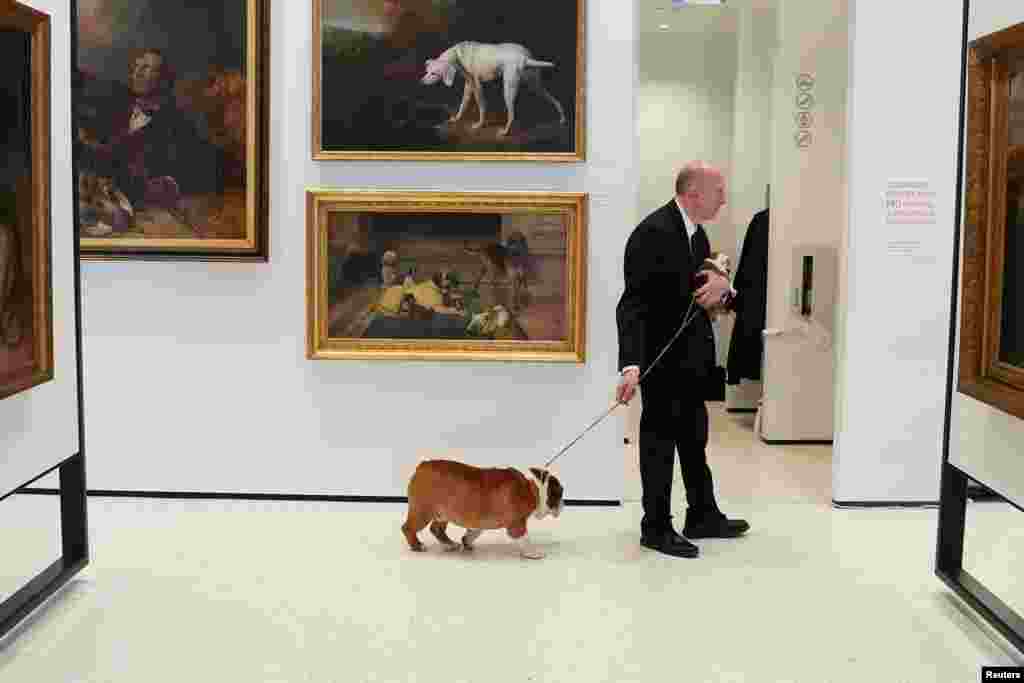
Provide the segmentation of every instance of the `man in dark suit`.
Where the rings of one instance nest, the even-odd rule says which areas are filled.
[[[82,166],[102,176],[111,178],[136,209],[149,205],[175,210],[182,196],[194,193],[220,193],[223,189],[221,179],[222,163],[215,147],[201,137],[197,129],[176,106],[174,91],[176,74],[159,50],[145,49],[138,52],[130,64],[127,87],[115,84],[110,92],[82,97],[90,114],[80,124],[79,141],[82,145]],[[78,89],[84,96],[88,80],[83,75]]]
[[[729,305],[734,294],[726,277],[709,272],[700,283],[695,279],[697,269],[710,252],[710,245],[700,223],[713,219],[725,202],[725,179],[719,170],[701,162],[691,162],[677,175],[674,199],[649,215],[634,230],[626,243],[624,263],[625,290],[617,306],[620,380],[616,393],[617,400],[627,404],[640,385],[643,401],[639,440],[644,515],[641,524],[641,545],[678,557],[697,557],[699,548],[672,529],[670,503],[675,453],[678,449],[688,506],[683,532],[688,538],[736,537],[750,529],[746,521],[728,519],[719,509],[715,499],[712,476],[706,458],[709,419],[704,399],[716,364],[713,332],[707,309],[719,304]],[[693,319],[650,374],[639,380],[680,326],[693,299]]]

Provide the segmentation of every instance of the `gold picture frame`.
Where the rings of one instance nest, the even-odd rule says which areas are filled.
[[[380,3],[381,12],[394,5],[404,13],[397,17],[371,17],[364,3],[342,3],[332,10],[333,0],[313,0],[312,126],[312,159],[319,160],[527,161],[564,163],[586,161],[585,32],[585,0],[555,3],[540,24],[529,7],[496,0],[476,0],[458,8],[457,19],[450,20],[436,14],[443,11],[441,3]],[[423,85],[427,59],[435,59],[469,35],[481,43],[522,45],[531,57],[541,61],[539,88],[522,79],[513,101],[514,127],[504,135],[498,132],[508,120],[502,80],[478,81],[478,89],[465,88],[462,75],[439,85]],[[346,83],[343,96],[332,100],[325,96],[325,45],[330,45],[336,59],[330,70]],[[479,89],[488,122],[477,130],[470,118],[481,113],[471,90]],[[553,120],[552,98],[566,121],[557,125]],[[356,25],[372,21],[392,22],[391,34],[388,27]],[[453,123],[449,117],[465,110],[464,123]],[[521,115],[522,101],[534,112]],[[324,38],[330,28],[331,40]]]
[[[1021,263],[1007,253],[1010,244],[1020,244],[1022,226],[1020,220],[1024,187],[1024,140],[1011,138],[1011,118],[1018,138],[1024,133],[1021,86],[1024,82],[1024,27],[1023,23],[978,39],[969,46],[968,61],[964,232],[963,285],[961,296],[960,363],[957,390],[962,393],[1024,420],[1024,362],[1007,363],[1003,346],[1006,341],[1004,314],[1015,311],[1020,316],[1013,301],[1004,301],[1004,294],[1020,297],[1019,286],[1007,288],[1006,278],[1019,272]],[[1017,93],[1011,102],[1011,75],[1018,74]],[[1015,207],[1013,217],[1008,213],[1011,206]],[[1011,117],[1011,103],[1015,110]]]
[[[5,398],[54,379],[51,231],[51,105],[50,16],[13,0],[0,5],[0,29],[13,41],[10,47],[22,56],[13,60],[25,62],[19,81],[12,94],[16,104],[3,113],[14,116],[21,122],[8,130],[8,137],[20,130],[15,146],[27,145],[24,171],[10,186],[3,212],[14,214],[8,225],[0,215],[0,360],[0,398]],[[11,77],[11,60],[5,59],[5,80],[19,78],[18,73]],[[13,157],[13,147],[0,152]],[[13,36],[24,34],[22,40]]]
[[[80,28],[74,94],[76,108],[75,137],[79,152],[75,174],[79,184],[79,222],[76,226],[82,260],[269,261],[269,204],[270,0],[232,0],[220,9],[223,33],[214,35],[215,27],[202,19],[211,9],[152,0],[112,0],[116,10],[85,16],[80,5],[74,20]],[[141,60],[159,58],[156,94],[139,95],[138,100],[158,102],[147,132],[123,114],[132,108],[133,94],[132,66],[122,64],[129,50],[137,71]],[[140,145],[149,150],[144,161],[131,157]],[[190,38],[189,31],[199,21],[207,31]],[[139,134],[152,136],[139,143],[132,142]]]
[[[587,242],[587,197],[586,193],[524,192],[444,192],[384,190],[342,190],[314,188],[307,191],[307,358],[319,360],[366,359],[460,361],[585,362]]]

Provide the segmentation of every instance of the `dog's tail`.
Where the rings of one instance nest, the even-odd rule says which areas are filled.
[[[530,67],[539,67],[554,68],[556,65],[552,62],[538,60],[531,58],[527,59],[525,66]]]

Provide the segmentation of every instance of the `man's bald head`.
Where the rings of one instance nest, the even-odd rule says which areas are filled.
[[[683,167],[677,175],[675,187],[677,197],[691,219],[697,222],[711,221],[725,203],[725,179],[721,171],[708,163],[699,160],[690,162]]]

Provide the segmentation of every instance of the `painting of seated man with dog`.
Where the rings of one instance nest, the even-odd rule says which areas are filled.
[[[83,240],[83,253],[125,248],[199,250],[225,246],[241,250],[255,242],[253,223],[248,220],[251,198],[248,171],[258,160],[248,145],[249,106],[246,55],[249,50],[245,18],[255,0],[228,0],[222,3],[168,3],[155,0],[80,0],[79,5],[79,55],[73,85],[77,108],[75,131],[78,152],[79,235]]]
[[[330,268],[328,277],[329,331],[330,338],[403,339],[517,340],[558,341],[567,338],[566,309],[566,235],[560,216],[481,214],[375,214],[335,213],[329,230],[328,249]]]
[[[496,0],[313,0],[320,16],[314,38],[318,71],[314,77],[314,157],[319,158],[500,158],[523,155],[540,160],[547,158],[583,159],[582,85],[582,0],[500,2]]]

